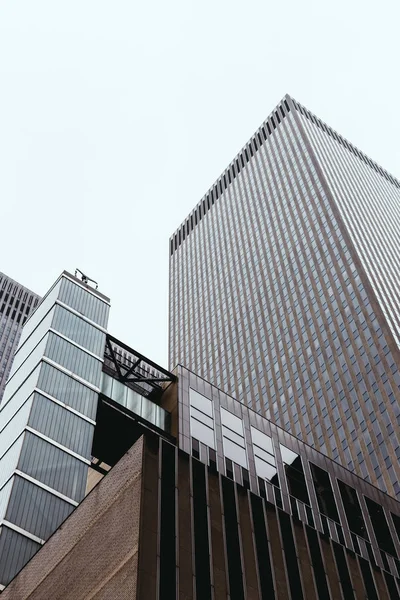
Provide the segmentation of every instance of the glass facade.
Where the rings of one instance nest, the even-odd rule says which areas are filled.
[[[0,584],[5,585],[9,580],[61,523],[84,497],[91,454],[106,335],[104,327],[107,323],[109,304],[105,298],[67,273],[63,273],[26,325],[22,335],[11,375],[6,388],[0,412],[0,535],[0,549],[13,557],[8,562],[1,560]]]
[[[135,391],[123,383],[103,372],[101,390],[102,394],[113,400],[130,411],[159,428],[165,431],[169,431],[170,427],[170,416],[168,412],[144,396]]]
[[[400,361],[397,343],[399,306],[398,270],[400,184],[287,96],[245,147],[171,239],[170,274],[170,368],[182,364],[391,495],[400,497],[400,435]]]

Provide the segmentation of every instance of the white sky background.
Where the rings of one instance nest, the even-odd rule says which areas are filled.
[[[132,0],[1,0],[0,11],[0,270],[42,295],[64,268],[73,272],[77,266],[99,282],[99,289],[113,299],[109,331],[162,366],[167,366],[169,237],[286,92],[290,94],[399,178],[400,174],[400,76],[400,5],[399,1],[317,1],[158,0],[151,2]]]

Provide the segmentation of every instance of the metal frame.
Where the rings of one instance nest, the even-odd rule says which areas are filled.
[[[147,397],[153,393],[164,391],[169,384],[176,381],[176,376],[158,365],[112,336],[107,334],[105,350],[103,370],[111,375],[126,385],[138,390],[141,394]],[[126,352],[128,356],[123,356],[122,352]],[[122,351],[118,352],[118,348]]]

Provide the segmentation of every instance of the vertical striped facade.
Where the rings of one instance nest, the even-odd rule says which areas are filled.
[[[4,394],[0,414],[0,585],[6,585],[10,580],[72,511],[84,497],[90,460],[100,386],[109,308],[109,300],[64,271],[24,327]]]
[[[40,299],[40,297],[10,278],[0,272],[0,404],[3,395],[4,389],[11,367],[15,351],[17,347],[21,333],[22,327],[29,316],[35,309]]]
[[[400,420],[399,287],[399,237],[400,183],[287,95],[170,239],[170,366],[184,365],[389,494],[399,497]]]

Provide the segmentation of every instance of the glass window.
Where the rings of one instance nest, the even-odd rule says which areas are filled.
[[[198,440],[211,448],[215,449],[214,430],[210,428],[193,418],[191,418],[190,423],[191,431],[191,435]]]
[[[193,406],[204,413],[213,418],[213,412],[212,401],[207,398],[201,394],[191,388],[189,390],[189,395],[190,405]]]
[[[368,510],[377,541],[379,547],[391,555],[396,556],[396,552],[394,546],[392,538],[386,519],[385,513],[383,507],[365,496],[365,499]]]
[[[38,393],[34,393],[34,397],[32,410],[29,416],[28,424],[34,429],[73,451],[85,458],[89,459],[91,455],[93,432],[94,434],[94,426],[90,423],[71,412],[65,408]]]
[[[21,347],[27,339],[43,318],[49,311],[55,302],[58,296],[59,290],[61,285],[61,281],[60,279],[52,289],[51,289],[32,315],[27,321],[22,330],[20,342]]]
[[[88,465],[80,461],[74,457],[31,433],[27,431],[18,464],[18,468],[25,473],[74,500],[80,502],[84,496],[86,485]]]
[[[73,378],[47,363],[42,363],[37,387],[41,390],[45,392],[79,412],[92,419],[95,419],[97,410],[98,394]]]
[[[97,328],[83,320],[64,308],[57,305],[54,311],[54,317],[51,325],[53,329],[60,332],[68,338],[100,357],[103,359],[105,343],[105,334]]]
[[[255,456],[255,462],[256,472],[258,476],[268,480],[270,480],[277,475],[277,471],[276,466],[268,463],[261,459],[257,456]]]
[[[26,342],[22,347],[20,344],[15,356],[11,372],[10,377],[16,372],[23,362],[29,355],[42,338],[48,331],[51,325],[54,313],[54,309],[51,309],[36,329],[34,333]]]
[[[339,517],[329,476],[327,472],[310,462],[310,464],[313,480],[320,512],[335,521],[340,523]]]
[[[230,412],[223,408],[221,408],[221,419],[222,425],[234,431],[243,437],[243,420],[238,417],[234,415]]]
[[[25,361],[22,369],[19,369],[9,381],[6,387],[2,402],[2,405],[6,403],[23,383],[27,376],[27,374],[30,374],[42,358],[44,354],[48,338],[47,334],[38,344]]]
[[[96,323],[103,327],[107,327],[109,309],[109,305],[96,296],[92,293],[82,288],[70,280],[63,277],[62,281],[59,299],[67,305]]]
[[[354,532],[361,537],[368,540],[369,539],[356,490],[350,486],[339,480],[338,479],[338,484],[350,531]]]
[[[229,458],[233,461],[247,469],[248,468],[246,451],[244,447],[240,446],[233,442],[229,439],[224,436],[223,439],[224,455]]]
[[[306,504],[310,505],[306,481],[303,468],[302,461],[300,456],[281,444],[280,445],[281,454],[284,464],[286,477],[290,494]]]
[[[82,350],[51,332],[48,334],[48,343],[46,349],[45,355],[63,367],[94,385],[99,386],[100,382],[102,363]]]
[[[257,429],[251,425],[251,433],[253,444],[257,446],[270,454],[273,454],[273,446],[271,437],[270,437]]]

